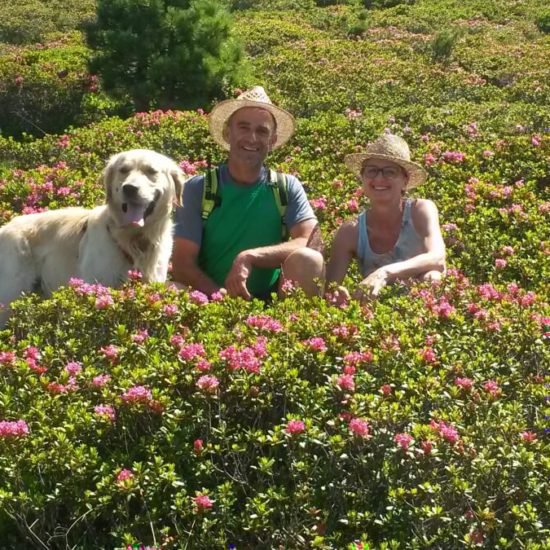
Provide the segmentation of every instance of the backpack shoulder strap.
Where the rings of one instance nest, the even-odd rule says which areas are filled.
[[[272,188],[276,205],[281,217],[282,231],[282,236],[283,240],[288,240],[288,230],[284,218],[288,204],[288,182],[285,174],[273,170],[269,170],[269,183]]]
[[[219,193],[219,168],[211,168],[205,173],[202,197],[201,210],[201,218],[204,220],[208,219],[213,210],[220,204],[221,200]]]

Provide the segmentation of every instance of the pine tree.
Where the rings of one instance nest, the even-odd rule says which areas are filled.
[[[90,64],[91,71],[99,75],[105,89],[117,97],[131,97],[137,110],[146,110],[153,107],[168,108],[195,108],[205,106],[213,99],[224,95],[224,90],[241,85],[246,77],[246,68],[242,47],[233,37],[231,31],[231,17],[224,6],[215,0],[97,0],[96,20],[86,28],[87,42],[94,52]]]

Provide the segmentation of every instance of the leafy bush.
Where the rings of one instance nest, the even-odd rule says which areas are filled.
[[[444,62],[448,62],[459,38],[460,38],[462,33],[457,29],[444,29],[435,36],[431,44],[432,58],[437,61]]]
[[[0,536],[10,546],[39,539],[53,548],[74,544],[110,547],[138,542],[172,547],[245,547],[342,548],[361,537],[377,547],[435,545],[448,547],[482,541],[489,546],[511,547],[522,543],[541,548],[549,542],[547,442],[542,438],[544,419],[533,412],[544,403],[543,366],[550,357],[539,337],[544,329],[540,314],[546,306],[534,295],[516,287],[475,286],[455,273],[442,286],[387,290],[385,299],[364,310],[355,305],[342,309],[296,296],[265,310],[261,304],[230,300],[207,303],[204,296],[132,284],[119,292],[75,282],[46,302],[28,298],[17,304],[18,314],[0,344],[3,415],[11,424],[2,426],[0,470],[2,474]]]
[[[38,0],[11,0],[0,5],[0,42],[16,44],[27,44],[45,41],[49,34],[56,32],[65,32],[77,29],[81,24],[92,16],[94,11],[94,0],[49,0],[45,2]]]
[[[231,24],[229,16],[224,7],[211,0],[195,0],[187,4],[172,0],[165,0],[150,4],[135,1],[117,0],[100,0],[97,5],[97,20],[87,28],[87,40],[94,53],[91,60],[91,71],[100,75],[105,88],[117,97],[132,97],[137,110],[142,111],[154,106],[164,108],[182,107],[193,108],[207,105],[212,99],[222,97],[225,91],[243,83],[244,73],[243,56],[241,48],[231,35]]]
[[[0,133],[5,136],[19,137],[24,133],[39,135],[60,132],[68,126],[75,123],[80,114],[82,100],[85,95],[96,91],[97,83],[87,72],[87,52],[77,35],[71,34],[44,45],[4,48],[0,60]]]
[[[536,22],[537,27],[542,33],[549,34],[550,32],[550,12],[546,12],[537,17]]]

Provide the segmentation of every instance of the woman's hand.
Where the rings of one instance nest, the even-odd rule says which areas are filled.
[[[353,295],[353,297],[361,302],[363,302],[371,298],[376,298],[380,292],[387,284],[390,276],[387,270],[382,267],[373,272],[364,279],[358,286]]]

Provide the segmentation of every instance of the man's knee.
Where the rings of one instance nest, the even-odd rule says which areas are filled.
[[[324,259],[321,252],[305,247],[296,250],[289,255],[285,261],[282,267],[283,276],[284,280],[291,280],[305,291],[309,295],[321,295],[324,286],[325,270]]]

